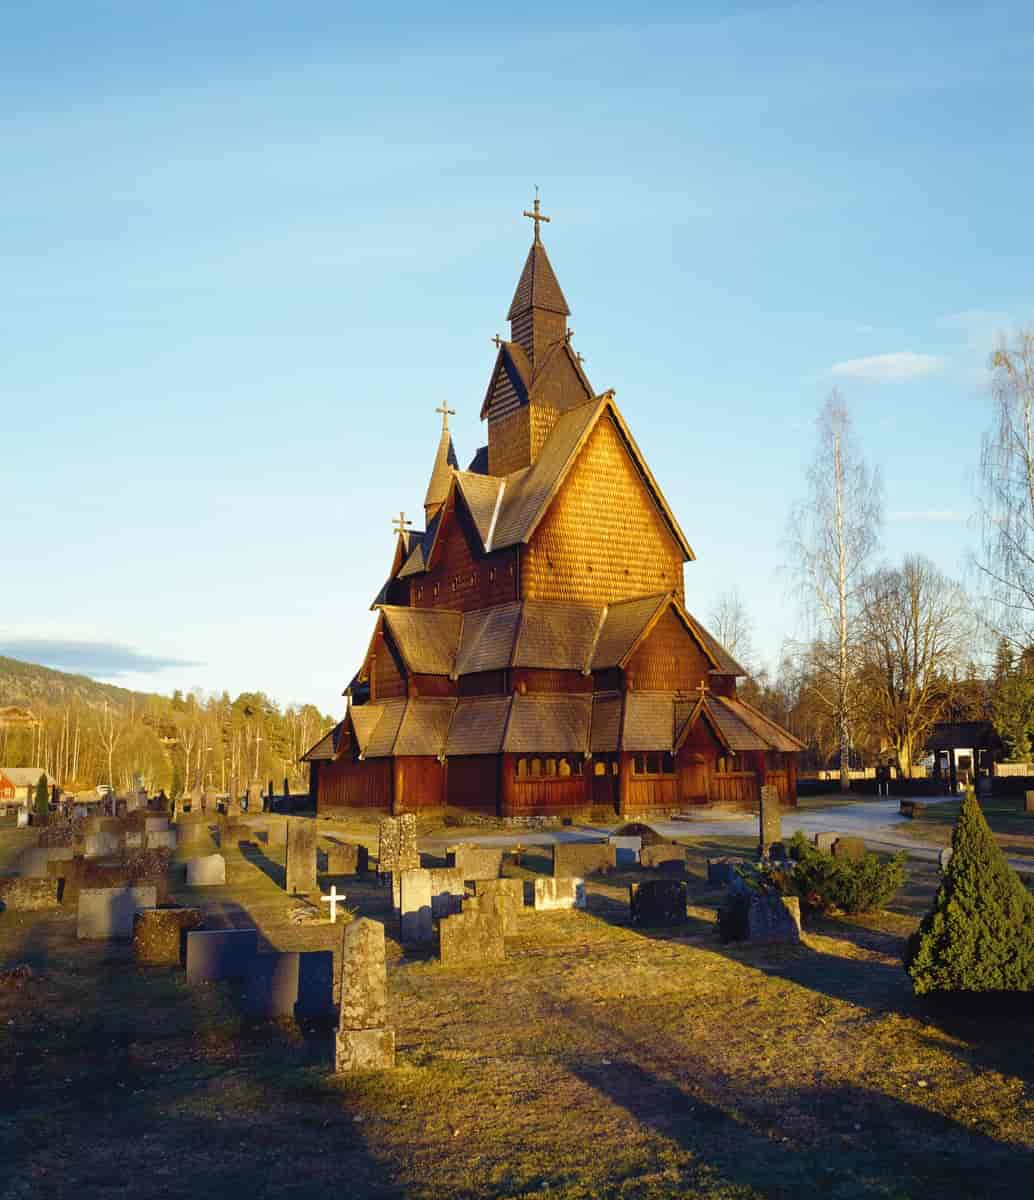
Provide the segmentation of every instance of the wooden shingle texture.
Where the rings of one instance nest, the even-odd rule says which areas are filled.
[[[394,754],[398,756],[410,755],[437,756],[444,752],[450,724],[458,702],[452,698],[415,698],[409,700],[394,746]]]
[[[574,695],[527,694],[515,696],[505,737],[504,750],[514,753],[574,753],[583,754],[588,751],[591,714],[591,695]]]
[[[670,693],[646,692],[632,692],[626,694],[621,742],[622,751],[672,750],[674,742],[674,712],[675,696]]]
[[[415,674],[448,675],[453,672],[462,624],[462,614],[442,609],[417,609],[383,605],[381,610],[390,633],[408,670]]]
[[[459,700],[449,730],[446,752],[449,756],[495,754],[501,751],[512,700],[512,696],[489,696]]]

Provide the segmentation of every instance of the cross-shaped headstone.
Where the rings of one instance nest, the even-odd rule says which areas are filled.
[[[404,511],[400,511],[399,517],[392,519],[392,526],[396,533],[403,534],[412,526],[412,521],[407,520],[405,516]]]
[[[451,415],[455,415],[455,410],[448,408],[444,401],[439,407],[435,409],[436,413],[441,414],[443,419],[443,431],[448,431],[448,417]]]
[[[533,220],[535,224],[534,240],[537,244],[540,240],[540,232],[539,227],[541,222],[549,223],[551,219],[541,214],[540,209],[540,202],[538,192],[538,186],[536,185],[532,212],[524,211],[523,216]]]
[[[336,885],[332,885],[329,894],[325,896],[321,896],[321,902],[330,904],[330,917],[331,923],[336,923],[336,917],[337,905],[344,902],[346,895],[337,893]]]

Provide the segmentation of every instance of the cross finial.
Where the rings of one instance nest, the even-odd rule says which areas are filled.
[[[498,333],[490,340],[496,345],[497,349],[501,347],[503,340]]]
[[[443,401],[442,405],[435,409],[436,412],[442,415],[443,432],[448,430],[448,417],[451,415],[455,415],[455,410],[448,408],[446,403]]]
[[[575,357],[580,367],[584,361],[584,356],[580,352],[576,352]]]
[[[539,227],[541,222],[549,223],[551,219],[541,214],[540,210],[539,187],[535,184],[535,196],[532,212],[525,210],[522,215],[534,221],[535,227],[534,240],[536,243],[540,242],[540,231]]]
[[[709,690],[705,681],[706,680],[701,679],[698,688],[700,694],[700,698],[703,699],[705,693]]]
[[[574,331],[569,328],[565,332],[565,340],[569,345],[573,337]]]
[[[393,518],[392,523],[393,528],[397,534],[401,535],[406,533],[408,528],[412,526],[412,521],[407,520],[405,516],[404,511],[400,511],[398,518]]]

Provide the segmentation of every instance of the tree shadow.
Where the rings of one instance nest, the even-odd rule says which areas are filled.
[[[241,856],[244,860],[261,871],[281,890],[286,890],[286,865],[278,862],[271,858],[256,844],[242,841],[238,843]]]

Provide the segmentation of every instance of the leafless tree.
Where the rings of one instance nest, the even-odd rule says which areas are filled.
[[[1034,641],[1034,328],[1017,333],[1011,343],[1003,339],[990,358],[994,412],[993,424],[983,438],[981,456],[981,496],[982,554],[977,566],[988,586],[990,604],[986,615],[996,634],[1007,637],[1021,648]]]
[[[720,594],[710,614],[710,628],[715,637],[748,672],[753,674],[753,664],[752,627],[749,615],[737,588],[732,588]]]
[[[114,788],[115,784],[114,773],[114,756],[124,733],[125,725],[120,715],[105,701],[98,716],[97,725],[97,733],[100,744],[106,756],[108,771],[107,780],[110,787]]]
[[[815,635],[808,642],[832,648],[830,703],[834,714],[839,748],[841,790],[849,790],[850,715],[852,666],[851,649],[859,603],[859,592],[868,560],[877,544],[882,517],[882,487],[878,470],[870,470],[854,443],[848,410],[835,388],[826,400],[818,417],[818,441],[815,456],[807,473],[807,495],[791,512],[788,539],[795,578]]]
[[[951,701],[957,670],[964,668],[972,629],[970,607],[963,591],[920,555],[906,558],[901,568],[877,570],[866,578],[863,590],[861,657],[857,685],[859,706],[870,729],[894,749],[901,774],[911,777],[916,757],[929,731]]]

